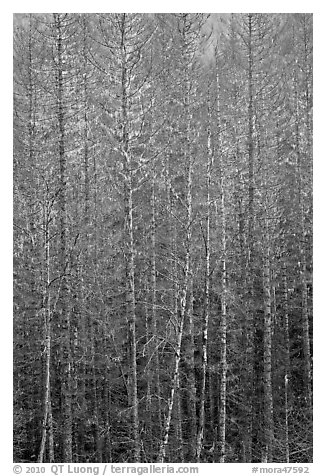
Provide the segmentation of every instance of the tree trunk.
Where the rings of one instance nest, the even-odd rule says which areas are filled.
[[[67,213],[66,204],[67,182],[66,158],[65,145],[65,135],[64,91],[63,70],[64,66],[63,39],[63,21],[62,14],[54,14],[54,20],[57,38],[56,40],[57,54],[57,115],[59,131],[59,138],[58,142],[59,154],[60,176],[60,194],[59,198],[60,214],[60,263],[61,285],[61,298],[60,302],[61,306],[61,360],[62,378],[61,382],[63,429],[63,439],[62,443],[63,453],[63,462],[72,462],[72,416],[71,393],[71,358],[70,335],[70,315],[68,298],[69,294],[67,271]]]
[[[272,320],[270,280],[270,261],[269,238],[268,230],[266,230],[266,235],[264,239],[266,243],[267,248],[264,252],[263,275],[264,301],[264,439],[263,462],[269,463],[273,461],[274,430],[273,426],[273,401],[272,378]],[[266,222],[266,229],[268,225]]]
[[[244,462],[252,462],[252,423],[254,407],[253,404],[253,375],[254,371],[253,364],[254,348],[253,335],[254,337],[253,285],[252,281],[254,272],[253,265],[253,250],[254,202],[254,177],[253,173],[254,155],[253,122],[253,54],[252,37],[253,33],[252,28],[252,14],[248,14],[248,171],[249,175],[248,194],[248,239],[247,250],[248,254],[247,258],[248,278],[248,305],[246,323],[246,332],[245,357],[246,361],[245,392],[245,406],[246,404],[245,417],[244,446]]]
[[[44,463],[44,458],[47,437],[49,444],[49,463],[54,462],[53,426],[52,416],[51,397],[51,340],[52,336],[51,329],[51,308],[50,285],[51,281],[50,276],[50,239],[49,228],[51,211],[49,209],[49,205],[48,201],[45,208],[44,227],[45,270],[46,280],[44,295],[44,323],[45,337],[44,341],[45,367],[45,383],[44,406],[44,414],[42,426],[42,432],[41,445],[38,460],[39,463]]]
[[[188,426],[189,430],[187,462],[196,462],[196,444],[197,426],[196,403],[197,396],[196,393],[194,351],[195,350],[194,335],[193,306],[193,280],[192,269],[193,265],[192,248],[192,224],[193,214],[192,191],[193,169],[193,160],[191,148],[191,71],[191,58],[188,50],[189,46],[189,40],[187,37],[187,15],[185,14],[182,20],[182,26],[184,54],[184,76],[185,86],[184,101],[185,139],[185,148],[184,152],[185,166],[187,171],[186,194],[186,211],[187,215],[185,247],[186,251],[186,271],[185,276],[186,298],[188,302],[186,306],[185,322],[187,330],[185,334],[185,356],[187,375],[188,399]]]
[[[177,439],[179,460],[181,464],[185,462],[184,449],[185,443],[184,445],[184,440],[182,424],[182,417],[181,398],[180,383],[178,378],[177,385],[177,390],[178,388],[176,395],[176,412],[175,410],[176,416],[176,421],[175,423]]]
[[[121,96],[122,141],[122,145],[124,176],[124,207],[125,229],[126,236],[125,245],[126,267],[126,297],[128,328],[130,352],[130,387],[132,419],[133,457],[135,463],[140,462],[140,444],[139,427],[138,404],[137,375],[137,355],[136,332],[136,308],[135,285],[135,258],[134,237],[133,214],[133,197],[132,180],[131,159],[129,145],[129,135],[130,123],[128,115],[128,79],[130,81],[127,70],[126,35],[127,28],[131,28],[127,24],[127,14],[121,14],[120,18],[121,22]]]
[[[152,460],[152,455],[154,454],[153,447],[153,429],[152,406],[152,398],[153,386],[152,379],[153,381],[152,357],[153,347],[152,343],[153,337],[151,334],[151,324],[149,316],[147,301],[145,304],[145,315],[146,337],[146,343],[148,358],[146,366],[148,366],[146,388],[146,422],[145,420],[146,435],[148,439],[148,451],[145,453],[150,455],[150,460]],[[150,293],[146,284],[146,293],[147,297]],[[148,456],[145,461],[146,463],[148,460]]]
[[[175,395],[179,388],[179,368],[181,356],[181,347],[183,332],[185,311],[186,305],[186,294],[185,289],[182,292],[180,307],[180,319],[177,324],[178,328],[177,340],[175,348],[174,370],[172,379],[172,383],[167,408],[167,413],[164,425],[163,436],[161,442],[159,454],[158,458],[158,462],[164,463],[170,434],[170,429]]]
[[[225,188],[225,170],[223,152],[221,142],[220,101],[220,88],[218,71],[216,72],[217,94],[217,144],[219,157],[220,189],[221,199],[220,208],[222,227],[222,282],[221,305],[221,314],[219,334],[220,334],[220,377],[219,400],[219,415],[218,438],[218,443],[219,463],[225,463],[226,437],[226,406],[227,366],[227,279],[226,256],[227,252],[226,231]],[[218,208],[216,202],[216,218],[218,218]],[[216,61],[216,68],[218,68],[217,59]]]
[[[155,420],[157,419],[158,428],[160,429],[162,424],[161,416],[161,412],[160,367],[158,339],[157,318],[156,308],[157,302],[157,289],[156,274],[157,276],[156,263],[157,259],[156,254],[156,199],[155,176],[153,171],[152,178],[151,209],[152,213],[151,228],[151,292],[152,290],[151,299],[151,328],[150,337],[152,340],[150,359],[153,359],[154,366],[151,361],[150,365],[151,381],[153,374],[154,378],[153,388],[155,389],[155,396],[157,404],[157,415],[155,416]]]
[[[284,256],[283,261],[282,271],[283,291],[283,300],[284,332],[284,351],[285,355],[284,384],[284,409],[285,417],[284,421],[285,429],[285,462],[290,463],[289,433],[289,406],[290,384],[289,386],[290,378],[290,348],[289,325],[288,300],[288,289],[287,274],[287,270]]]
[[[211,176],[214,157],[213,158],[211,126],[210,124],[211,116],[210,106],[209,104],[208,119],[207,146],[206,184],[206,228],[205,247],[205,283],[204,310],[202,330],[202,378],[200,392],[199,415],[196,454],[197,462],[200,463],[204,435],[205,423],[205,403],[208,357],[207,353],[208,341],[209,308],[210,278],[210,235],[211,203]]]
[[[219,407],[219,463],[225,463],[226,414],[226,399],[227,395],[226,391],[227,381],[227,306],[227,282],[226,259],[226,227],[225,204],[225,196],[223,163],[221,158],[221,204],[222,226],[222,284],[221,307],[220,334],[221,355],[220,356],[220,384]]]

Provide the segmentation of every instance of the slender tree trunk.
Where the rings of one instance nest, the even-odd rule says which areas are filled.
[[[263,127],[264,115],[267,108],[267,103],[265,100],[264,90],[260,90],[257,94],[257,101],[259,106],[259,110],[256,114],[257,132],[257,157],[258,165],[262,170],[260,181],[264,196],[262,202],[264,218],[262,225],[262,243],[261,247],[262,265],[263,307],[264,311],[263,330],[263,417],[264,423],[262,449],[261,454],[262,462],[268,463],[273,461],[274,438],[273,403],[272,357],[273,318],[272,297],[272,289],[271,280],[272,276],[271,261],[271,249],[270,220],[272,217],[271,210],[273,210],[273,206],[267,192],[269,184],[266,168],[267,164],[263,159],[267,157],[268,145],[267,130],[268,124]],[[258,33],[259,41],[262,43],[264,39],[261,25],[259,26]]]
[[[134,462],[140,462],[140,447],[139,430],[138,407],[137,376],[137,367],[136,330],[136,311],[135,288],[134,265],[134,252],[133,223],[133,206],[131,182],[130,174],[125,183],[125,216],[126,220],[127,248],[126,253],[127,257],[126,270],[126,275],[127,287],[126,300],[128,307],[128,319],[130,350],[131,365],[130,374],[130,379],[131,385],[130,389],[133,421],[132,429],[134,444]],[[130,166],[129,161],[126,164],[129,170]]]
[[[290,384],[289,386],[290,378],[290,347],[289,324],[288,301],[288,289],[287,274],[287,270],[284,256],[283,261],[282,271],[283,291],[283,300],[284,330],[284,351],[285,355],[284,384],[284,409],[285,417],[284,421],[285,429],[285,462],[290,463],[289,433],[289,406]]]
[[[273,400],[272,377],[272,309],[270,283],[270,255],[268,225],[266,222],[266,235],[264,239],[266,243],[267,248],[264,252],[263,275],[264,301],[264,439],[263,462],[269,463],[273,461],[274,428],[273,421]]]
[[[176,352],[174,359],[174,372],[171,381],[171,388],[167,408],[167,414],[164,420],[161,424],[161,439],[157,461],[164,462],[167,453],[169,440],[170,429],[174,422],[180,460],[184,462],[183,445],[182,416],[179,373],[179,369],[181,354],[181,346],[184,320],[178,321],[179,307],[178,303],[179,299],[178,269],[177,260],[178,253],[177,246],[177,229],[175,219],[176,207],[174,206],[173,189],[171,182],[171,163],[169,158],[172,152],[168,147],[164,166],[168,216],[167,229],[168,229],[170,256],[170,264],[169,271],[172,291],[170,300],[171,318],[176,330],[175,342],[174,347]],[[169,130],[170,134],[172,134],[172,130]],[[172,422],[173,417],[176,419]]]
[[[177,437],[178,446],[180,457],[180,462],[184,462],[184,450],[185,446],[183,426],[182,424],[183,420],[183,415],[181,403],[182,399],[182,393],[180,387],[180,378],[178,373],[175,384],[176,386],[176,410],[175,412],[176,416],[176,420],[175,424]],[[173,274],[175,282],[174,285],[174,310],[175,322],[178,323],[179,303],[178,305],[179,297],[179,290],[177,282],[179,278],[177,268],[177,263],[174,259],[173,268]],[[175,258],[177,255],[177,248],[176,244],[177,234],[176,224],[174,224],[173,248]],[[178,343],[179,335],[178,337],[178,332],[182,333],[182,332],[177,323],[177,348],[179,348]],[[180,355],[181,353],[182,335],[180,335]],[[179,360],[178,367],[180,363]]]
[[[150,365],[151,369],[151,376],[154,375],[154,385],[157,404],[157,423],[159,430],[162,424],[161,413],[160,366],[158,340],[157,317],[156,308],[157,302],[157,288],[156,277],[157,273],[156,264],[157,260],[156,253],[156,193],[155,176],[153,171],[152,178],[151,209],[152,213],[151,226],[151,289],[152,293],[151,298],[151,328],[150,337],[152,340],[150,359],[153,359],[154,367],[154,370],[152,362]]]
[[[186,293],[184,289],[182,292],[180,307],[180,319],[178,323],[177,322],[178,328],[177,340],[175,350],[174,368],[172,380],[172,384],[169,399],[168,398],[167,414],[164,425],[163,437],[161,442],[159,456],[157,461],[164,464],[168,444],[169,440],[171,423],[175,395],[179,388],[179,368],[181,356],[181,347],[183,332],[185,311],[186,305]]]
[[[153,447],[154,442],[153,439],[153,421],[152,408],[153,376],[153,352],[155,352],[155,346],[153,346],[153,338],[151,322],[149,314],[148,305],[146,301],[145,306],[145,316],[146,338],[146,345],[148,358],[146,366],[148,367],[147,373],[146,394],[146,422],[145,426],[146,430],[146,435],[148,439],[148,451],[145,453],[150,455],[150,461],[152,461],[152,455],[154,454]],[[150,296],[150,291],[146,282],[146,296]],[[146,463],[148,460],[148,455],[145,461]]]
[[[79,272],[78,289],[79,295],[78,299],[81,304],[80,341],[81,346],[86,348],[81,360],[79,368],[80,375],[79,396],[81,412],[85,414],[87,410],[86,391],[86,377],[87,370],[86,362],[89,351],[88,333],[87,324],[89,320],[87,314],[88,303],[87,298],[87,285],[89,285],[89,280],[88,271],[91,265],[89,253],[90,235],[89,237],[90,214],[90,191],[89,170],[88,121],[88,89],[87,66],[87,39],[86,20],[84,15],[82,19],[83,59],[83,106],[84,110],[83,115],[83,161],[81,165],[84,171],[83,218],[82,223],[83,223],[82,246],[83,252],[82,256],[83,260],[78,268]],[[85,457],[85,440],[84,436],[86,431],[84,419],[80,418],[78,430],[78,446],[82,462]]]
[[[192,269],[193,265],[192,246],[192,224],[193,214],[192,191],[193,169],[193,159],[191,149],[191,80],[190,76],[191,62],[190,56],[188,51],[189,45],[186,30],[186,15],[181,26],[184,28],[183,32],[185,69],[184,73],[185,87],[184,108],[186,132],[185,137],[185,149],[184,154],[187,173],[186,206],[187,219],[185,249],[186,247],[186,259],[187,277],[185,278],[186,294],[187,299],[185,321],[187,328],[185,343],[185,356],[187,372],[188,400],[188,410],[189,414],[188,419],[189,434],[188,441],[188,455],[187,460],[191,462],[196,461],[197,418],[196,411],[196,401],[197,397],[196,393],[195,374],[194,351],[195,347],[194,338],[193,303],[193,280]]]
[[[208,119],[207,156],[206,175],[206,227],[205,250],[205,286],[204,309],[204,313],[202,331],[202,379],[200,391],[199,417],[197,439],[197,445],[196,452],[197,462],[200,462],[204,435],[205,421],[205,400],[206,390],[207,370],[208,356],[207,352],[208,342],[209,306],[210,282],[210,232],[211,206],[211,176],[213,161],[212,138],[210,120],[211,115],[209,110]]]
[[[176,333],[173,338],[177,347],[178,338],[180,329],[178,325],[179,305],[179,282],[180,278],[178,270],[178,248],[177,243],[178,239],[176,219],[177,205],[175,204],[173,188],[171,183],[172,165],[169,158],[172,154],[172,150],[168,149],[167,156],[165,163],[165,175],[168,215],[167,229],[168,229],[170,257],[169,261],[170,263],[169,270],[171,285],[170,309]],[[182,397],[180,389],[180,381],[178,376],[175,382],[176,390],[174,396],[175,400],[174,410],[171,419],[174,415],[175,421],[171,422],[175,427],[179,456],[179,461],[184,462],[184,444],[182,422],[182,410],[181,403]],[[161,417],[161,442],[159,452],[158,461],[163,450],[164,452],[163,460],[166,455],[166,449],[162,448],[163,442],[166,435],[166,429],[168,421],[166,417],[163,422]],[[172,134],[172,128],[168,131]]]
[[[189,433],[188,441],[189,439],[187,461],[192,462],[196,461],[197,422],[196,407],[197,394],[195,376],[195,367],[194,352],[195,348],[194,331],[193,306],[193,281],[191,276],[189,286],[188,301],[186,314],[187,320],[187,339],[184,339],[187,349],[185,350],[186,370],[186,378],[188,389],[188,396],[187,401],[188,405],[188,420]]]
[[[179,462],[183,463],[185,462],[184,449],[184,440],[182,424],[182,415],[181,400],[182,398],[180,388],[180,382],[178,377],[177,385],[176,402],[176,412],[175,410],[176,416],[176,420],[175,424],[177,437],[178,447]]]
[[[214,462],[216,461],[215,457],[216,437],[216,400],[215,395],[216,383],[215,372],[213,368],[212,369],[208,364],[207,369],[208,384],[209,400],[209,413],[208,411],[209,418],[207,422],[209,425],[212,447],[211,445],[210,451],[213,456]],[[208,355],[207,356],[208,362],[210,362],[210,354],[211,354],[210,350],[212,346],[209,346],[207,350]],[[212,359],[213,362],[213,356]]]
[[[111,423],[111,398],[110,379],[109,370],[107,365],[105,370],[104,393],[104,399],[105,411],[104,415],[105,427],[104,443],[103,456],[103,462],[112,462],[112,446]],[[109,347],[108,339],[105,337],[105,348],[108,349]]]
[[[129,147],[129,133],[130,123],[128,115],[128,82],[127,59],[126,45],[127,23],[127,14],[121,14],[121,58],[122,62],[121,67],[121,90],[122,94],[121,99],[122,137],[122,149],[124,165],[124,213],[125,217],[126,247],[125,253],[126,257],[126,300],[128,312],[128,327],[130,351],[130,388],[132,412],[132,422],[133,454],[134,462],[140,462],[140,444],[139,427],[138,404],[137,375],[137,355],[136,332],[136,309],[135,286],[135,256],[134,237],[133,214],[133,197],[132,180],[131,159]]]
[[[253,266],[253,243],[254,205],[254,177],[253,172],[254,156],[253,121],[253,53],[252,38],[253,32],[252,21],[253,15],[248,13],[248,170],[249,174],[248,195],[248,256],[247,260],[248,274],[249,299],[246,323],[246,352],[245,401],[246,408],[245,413],[244,450],[244,462],[252,462],[252,424],[254,407],[253,402],[253,376],[254,370],[253,366],[254,346],[253,338],[254,334],[253,299],[253,275],[254,271]]]
[[[36,123],[35,119],[36,113],[36,95],[37,95],[34,75],[33,60],[32,30],[32,19],[30,14],[29,16],[29,24],[28,49],[28,152],[29,166],[33,175],[35,166],[35,158],[36,146],[35,142],[36,136]],[[30,232],[32,239],[32,245],[34,240],[35,228],[34,218],[35,216],[35,202],[36,194],[32,187],[34,182],[32,175],[31,180],[31,188],[29,208],[30,208],[29,218]]]
[[[96,347],[95,349],[96,341],[96,335],[95,331],[96,327],[96,323],[90,319],[90,335],[91,367],[92,394],[93,408],[93,419],[92,417],[94,428],[95,456],[95,460],[98,464],[102,462],[102,455],[100,447],[100,439],[99,416],[99,393],[97,389],[97,368]]]
[[[63,439],[62,443],[63,453],[63,462],[72,462],[72,416],[71,393],[71,358],[70,331],[69,291],[67,273],[67,212],[66,202],[67,184],[67,170],[65,146],[66,134],[65,130],[64,95],[63,66],[64,68],[63,47],[63,20],[61,14],[54,14],[54,20],[57,38],[56,40],[57,54],[57,114],[59,130],[59,138],[58,142],[60,174],[60,195],[59,199],[60,213],[60,241],[61,245],[60,254],[61,294],[61,357],[62,381],[61,385],[62,401],[63,433]]]
[[[221,206],[222,228],[222,251],[223,255],[222,260],[222,286],[221,305],[220,336],[221,349],[220,364],[220,384],[219,407],[219,462],[224,464],[225,460],[226,416],[226,399],[227,395],[226,391],[227,381],[227,303],[227,282],[226,259],[226,227],[225,204],[224,174],[222,170],[224,166],[221,162]]]
[[[222,284],[221,303],[220,336],[220,378],[219,401],[219,416],[218,437],[219,463],[225,463],[226,437],[226,405],[227,365],[227,279],[226,256],[227,252],[226,233],[225,189],[225,176],[223,152],[221,144],[220,101],[220,90],[218,70],[216,74],[217,90],[217,140],[218,152],[220,160],[219,165],[221,202],[220,207],[222,227]],[[216,218],[218,218],[218,208],[216,202]]]
[[[46,443],[47,437],[49,444],[49,463],[54,462],[53,426],[52,416],[51,397],[51,340],[52,336],[51,329],[51,308],[50,285],[51,281],[50,276],[50,237],[49,232],[50,214],[49,205],[47,201],[46,212],[44,222],[44,247],[45,251],[46,281],[44,293],[44,299],[45,303],[44,310],[45,348],[44,347],[45,359],[45,384],[44,407],[44,414],[42,427],[42,434],[40,450],[38,460],[39,463],[43,463],[44,459]]]
[[[25,179],[28,181],[28,194],[26,194],[26,200],[28,219],[26,224],[26,228],[29,232],[29,238],[24,244],[24,250],[28,257],[28,262],[30,273],[28,303],[28,312],[26,312],[24,326],[24,348],[27,356],[31,354],[34,344],[29,333],[30,323],[35,321],[38,311],[38,301],[37,296],[41,292],[44,300],[47,304],[47,289],[43,284],[47,279],[43,277],[41,287],[38,278],[39,274],[37,267],[38,263],[44,259],[40,257],[38,238],[37,234],[38,228],[38,210],[37,204],[39,200],[39,195],[40,189],[35,179],[38,175],[37,166],[38,147],[37,140],[39,128],[37,118],[39,109],[38,100],[40,93],[37,82],[37,76],[35,72],[37,58],[35,48],[35,19],[32,14],[28,14],[28,21],[27,44],[27,79],[26,89],[27,97],[27,127],[26,162],[29,166],[26,170],[27,175]],[[35,401],[42,399],[44,402],[44,412],[41,448],[43,443],[43,439],[45,436],[44,447],[46,442],[46,435],[50,430],[48,414],[47,393],[47,375],[45,378],[45,387],[42,383],[39,387],[39,395],[33,392],[34,398],[34,402],[27,401],[30,399],[24,397],[24,409],[27,413],[35,408]],[[45,347],[44,351],[45,359],[45,374],[47,371],[48,349],[47,344],[48,328],[46,320],[46,315],[47,311],[44,307],[44,321]],[[32,441],[34,445],[33,439],[38,442],[38,435],[35,439],[35,432],[32,424],[28,420],[25,429],[28,441]],[[48,203],[46,200],[45,209],[46,208],[43,226],[46,234],[48,230],[48,225],[46,215],[48,211]],[[41,249],[46,250],[46,242]],[[39,456],[42,452],[42,447],[39,454]],[[46,257],[45,259],[45,269],[46,267]]]

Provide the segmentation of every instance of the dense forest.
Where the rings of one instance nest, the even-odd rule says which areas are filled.
[[[14,14],[14,134],[13,138],[14,208],[14,461],[39,462],[312,462],[312,14]]]

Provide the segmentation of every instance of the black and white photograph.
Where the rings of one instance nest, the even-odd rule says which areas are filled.
[[[262,463],[307,466],[313,459],[313,13],[133,13],[13,13],[13,459],[14,463],[139,464]]]

